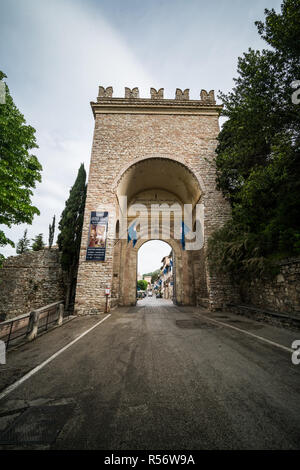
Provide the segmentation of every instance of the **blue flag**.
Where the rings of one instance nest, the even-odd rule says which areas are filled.
[[[136,220],[129,226],[128,231],[128,242],[129,244],[132,239],[133,241],[133,246],[134,248],[137,242],[138,237],[136,229],[136,222],[137,222]]]
[[[182,221],[182,230],[181,239],[182,249],[185,250],[185,234],[189,233],[190,231],[189,227]]]

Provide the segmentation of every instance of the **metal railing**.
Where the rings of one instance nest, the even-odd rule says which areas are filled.
[[[16,345],[21,338],[27,339],[29,341],[33,340],[39,332],[47,331],[49,327],[55,324],[61,325],[64,315],[64,301],[58,301],[33,311],[29,313],[18,316],[0,323],[0,340],[4,341],[6,346],[6,351],[10,347]]]

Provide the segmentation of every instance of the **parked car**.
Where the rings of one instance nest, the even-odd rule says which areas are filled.
[[[146,292],[144,291],[137,291],[137,299],[142,299],[146,297]]]

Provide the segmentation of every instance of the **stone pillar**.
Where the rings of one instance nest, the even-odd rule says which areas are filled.
[[[32,341],[33,340],[37,337],[38,329],[39,318],[39,314],[37,311],[33,311],[30,313],[29,326],[28,332],[26,338],[28,341]]]
[[[58,316],[57,325],[61,325],[63,322],[64,309],[64,305],[62,303],[58,305],[58,312],[59,312]]]
[[[82,236],[80,259],[77,282],[75,305],[75,314],[99,314],[104,312],[106,303],[105,288],[112,287],[113,269],[115,218],[115,209],[113,205],[108,203],[100,206],[100,202],[93,202],[93,195],[89,189],[92,185],[90,180],[89,184]],[[88,242],[90,213],[94,211],[108,211],[108,230],[107,235],[105,261],[86,261],[86,250]],[[100,190],[99,199],[102,193]]]

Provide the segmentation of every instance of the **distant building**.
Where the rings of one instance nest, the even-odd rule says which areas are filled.
[[[170,254],[162,259],[162,266],[160,270],[160,275],[155,284],[154,288],[157,293],[160,293],[162,298],[169,299],[173,299],[173,262],[172,251]]]
[[[144,280],[148,283],[147,290],[152,290],[152,285],[151,281],[152,277],[151,275],[143,275],[143,280]]]

